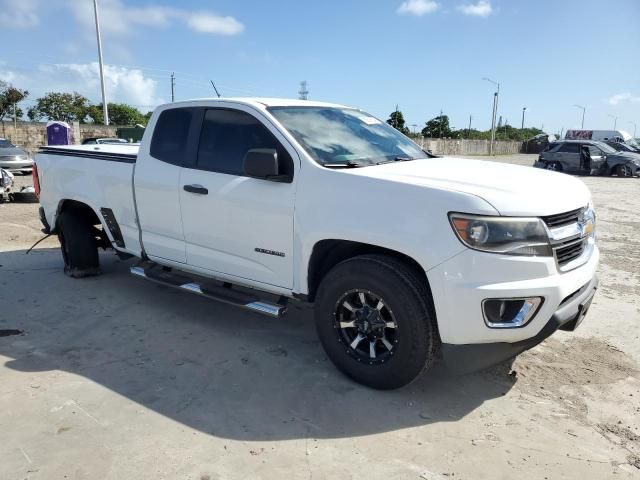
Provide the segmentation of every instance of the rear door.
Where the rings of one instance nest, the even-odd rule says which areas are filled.
[[[134,186],[135,199],[139,217],[142,240],[147,255],[186,264],[186,255],[181,215],[179,193],[182,166],[188,157],[194,154],[197,138],[190,138],[196,135],[202,113],[201,109],[183,107],[166,109],[160,113],[156,122],[152,127],[153,135],[150,142],[143,142],[135,169]]]
[[[556,156],[557,160],[561,163],[564,171],[579,171],[580,167],[580,143],[563,143],[558,150]]]
[[[181,173],[180,200],[188,265],[194,268],[221,273],[227,276],[291,289],[293,282],[293,222],[297,160],[295,151],[271,124],[250,108],[238,105],[231,108],[209,108],[204,114],[195,164],[185,167]],[[248,150],[255,148],[276,148],[279,158],[286,159],[293,177],[292,183],[279,183],[266,180],[246,177],[243,173],[243,159]]]

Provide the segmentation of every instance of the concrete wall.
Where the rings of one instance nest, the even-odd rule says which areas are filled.
[[[42,146],[46,144],[46,122],[17,122],[16,127],[12,121],[6,121],[0,124],[0,137],[5,138],[14,144],[24,149],[33,154]],[[84,139],[94,137],[115,137],[118,126],[110,126],[87,124],[79,124],[76,122],[72,127],[72,136],[74,143],[80,144]]]
[[[484,140],[445,139],[437,139],[427,138],[419,140],[423,149],[431,150],[434,153],[440,155],[489,155],[490,151],[490,140]],[[494,153],[499,155],[520,153],[522,150],[523,142],[515,141],[496,141],[494,144]]]

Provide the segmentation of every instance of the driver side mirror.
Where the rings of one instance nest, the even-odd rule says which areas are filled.
[[[292,180],[290,175],[284,174],[284,169],[276,149],[252,149],[247,151],[243,161],[243,166],[244,174],[249,177],[267,180],[277,182],[290,183]]]

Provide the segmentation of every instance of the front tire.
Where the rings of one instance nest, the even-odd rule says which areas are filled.
[[[410,383],[434,363],[439,342],[430,293],[426,281],[404,262],[384,255],[364,255],[346,260],[334,267],[323,280],[316,295],[315,310],[316,327],[321,342],[328,356],[337,368],[355,381],[376,389],[395,389]]]
[[[619,177],[629,177],[633,176],[633,171],[631,166],[626,164],[620,164],[615,167],[615,174]]]
[[[61,246],[62,254],[65,266],[64,269],[65,274],[74,278],[81,278],[100,274],[98,250],[97,242],[93,230],[93,226],[84,221],[79,215],[75,215],[71,212],[63,212],[60,215],[58,221],[58,235]]]

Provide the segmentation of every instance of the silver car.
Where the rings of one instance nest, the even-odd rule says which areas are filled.
[[[23,150],[10,143],[8,140],[0,138],[0,168],[4,169],[12,173],[30,174],[33,169],[33,160],[26,151]]]
[[[640,175],[640,154],[635,153],[618,151],[603,142],[590,140],[564,140],[551,143],[547,149],[540,153],[538,160],[534,163],[534,167],[575,174],[588,175],[616,175],[622,177],[628,177]]]

